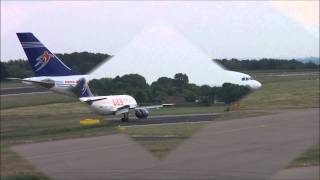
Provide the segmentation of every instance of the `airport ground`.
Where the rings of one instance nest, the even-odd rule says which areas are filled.
[[[43,178],[47,175],[41,173],[41,172],[27,160],[11,150],[11,147],[18,145],[52,140],[109,135],[123,133],[128,135],[153,154],[158,158],[163,159],[174,149],[175,149],[195,133],[211,124],[210,121],[222,121],[276,114],[289,109],[302,109],[319,108],[319,72],[275,72],[260,71],[250,73],[263,83],[263,87],[259,90],[251,94],[240,102],[240,110],[228,112],[224,112],[226,105],[217,105],[206,107],[177,107],[152,111],[151,115],[166,115],[208,113],[221,113],[217,116],[207,118],[209,121],[202,122],[200,119],[197,123],[181,123],[144,126],[119,127],[114,125],[113,121],[102,121],[101,125],[87,126],[79,125],[79,120],[86,118],[102,118],[92,113],[87,106],[72,99],[51,93],[47,93],[9,96],[1,96],[1,178],[17,179],[22,177]],[[305,150],[311,149],[297,159],[292,161],[292,164],[287,166],[315,165],[319,165],[319,153],[319,145],[315,144],[308,147],[304,147]],[[20,87],[16,84],[1,84],[1,88]]]

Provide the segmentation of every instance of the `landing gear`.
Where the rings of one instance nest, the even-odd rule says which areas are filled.
[[[123,122],[128,122],[129,120],[129,113],[124,113],[123,116],[124,117],[120,120]]]

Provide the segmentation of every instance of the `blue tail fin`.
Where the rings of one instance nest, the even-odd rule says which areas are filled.
[[[92,97],[93,95],[89,87],[88,83],[85,78],[80,78],[82,79],[78,80],[77,85],[78,87],[79,85],[80,91],[77,95],[77,96],[82,97]]]
[[[77,75],[68,67],[56,56],[49,51],[32,33],[17,33],[17,35],[19,39],[27,57],[30,65],[36,76],[62,76]]]

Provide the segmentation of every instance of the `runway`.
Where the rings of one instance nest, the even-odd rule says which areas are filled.
[[[284,110],[271,115],[222,121],[214,121],[179,146],[162,159],[158,159],[125,134],[54,141],[13,146],[13,150],[35,165],[36,168],[53,179],[154,179],[158,180],[171,179],[183,179],[252,180],[268,179],[285,167],[298,155],[311,146],[319,142],[319,109],[304,109],[300,110]]]
[[[204,113],[202,114],[193,114],[173,115],[165,115],[153,116],[149,117],[146,119],[141,119],[133,118],[128,121],[130,122],[121,122],[120,119],[122,118],[114,118],[107,120],[112,122],[112,124],[117,126],[120,125],[124,127],[129,126],[127,127],[134,126],[140,126],[155,125],[168,124],[187,123],[208,122],[210,122],[214,120],[220,114],[218,113]]]
[[[1,88],[0,91],[0,95],[3,96],[10,96],[15,95],[26,94],[43,93],[47,93],[51,92],[49,91],[45,88],[35,86],[32,86],[28,87],[23,87],[7,88]]]

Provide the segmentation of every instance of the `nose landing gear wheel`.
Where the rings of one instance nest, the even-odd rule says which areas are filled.
[[[129,120],[129,113],[124,113],[123,116],[124,117],[120,120],[123,122],[128,122]]]

